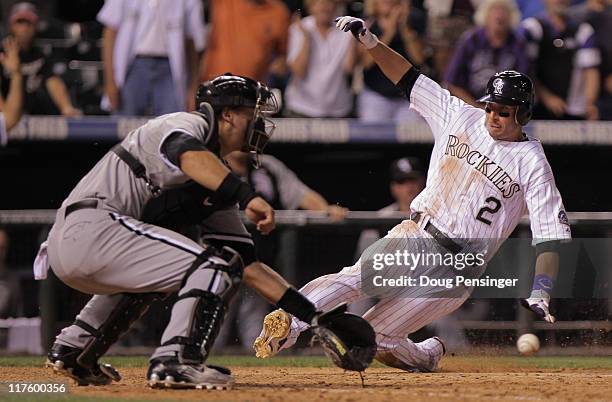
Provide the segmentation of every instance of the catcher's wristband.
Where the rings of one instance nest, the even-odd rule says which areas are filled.
[[[216,192],[216,196],[223,201],[237,202],[245,206],[249,201],[258,196],[251,186],[243,181],[236,175],[230,172],[224,179]]]
[[[293,287],[289,287],[277,303],[277,307],[280,308],[296,317],[302,321],[310,324],[316,315],[317,313],[316,309],[313,303],[308,300],[305,296],[300,293]]]

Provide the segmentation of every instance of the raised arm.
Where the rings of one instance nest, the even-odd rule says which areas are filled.
[[[103,41],[102,58],[104,69],[104,93],[108,98],[112,110],[117,110],[120,106],[120,92],[115,79],[113,65],[114,65],[113,54],[117,34],[117,30],[106,25],[103,32]]]
[[[15,40],[8,36],[3,42],[4,51],[0,56],[0,61],[10,76],[11,79],[8,94],[6,99],[2,99],[3,103],[1,109],[4,115],[6,130],[13,128],[20,120],[22,113],[23,93],[22,82],[22,76],[20,66],[19,51]]]
[[[354,37],[362,43],[377,64],[386,76],[396,85],[412,66],[412,64],[402,56],[378,40],[377,36],[372,33],[366,28],[363,20],[358,18],[347,16],[336,19],[336,27],[344,31],[352,33]]]
[[[350,33],[360,42],[388,79],[392,81],[411,103],[411,107],[424,119],[430,127],[435,141],[441,138],[446,128],[452,120],[456,113],[467,105],[459,98],[451,96],[450,92],[443,88],[439,84],[420,73],[417,68],[413,68],[412,63],[380,41],[376,36],[365,27],[363,20],[354,17],[344,16],[335,20],[337,28]]]

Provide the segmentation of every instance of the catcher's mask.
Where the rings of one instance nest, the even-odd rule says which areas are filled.
[[[245,107],[254,108],[254,113],[248,126],[242,151],[252,154],[255,166],[259,168],[259,160],[258,155],[262,153],[276,126],[268,116],[278,111],[278,104],[274,95],[268,87],[262,83],[247,77],[239,76],[227,73],[200,84],[196,96],[196,103],[199,107],[203,102],[210,103],[217,116],[224,107],[234,108],[239,107]]]
[[[523,126],[527,124],[531,118],[535,95],[534,85],[530,78],[526,75],[516,71],[510,70],[495,73],[489,80],[486,89],[485,96],[481,97],[477,102],[492,102],[510,106],[517,106],[516,122]]]

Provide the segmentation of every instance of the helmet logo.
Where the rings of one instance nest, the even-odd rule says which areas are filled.
[[[502,79],[500,78],[498,78],[493,81],[492,85],[494,89],[494,94],[496,94],[501,95],[502,93],[504,83]]]

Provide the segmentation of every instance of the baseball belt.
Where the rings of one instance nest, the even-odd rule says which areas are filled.
[[[446,235],[436,227],[429,220],[423,229],[431,235],[438,243],[440,245],[455,254],[460,253],[463,247],[458,244]],[[410,220],[415,222],[418,225],[423,217],[423,213],[421,212],[412,211],[409,218]]]

